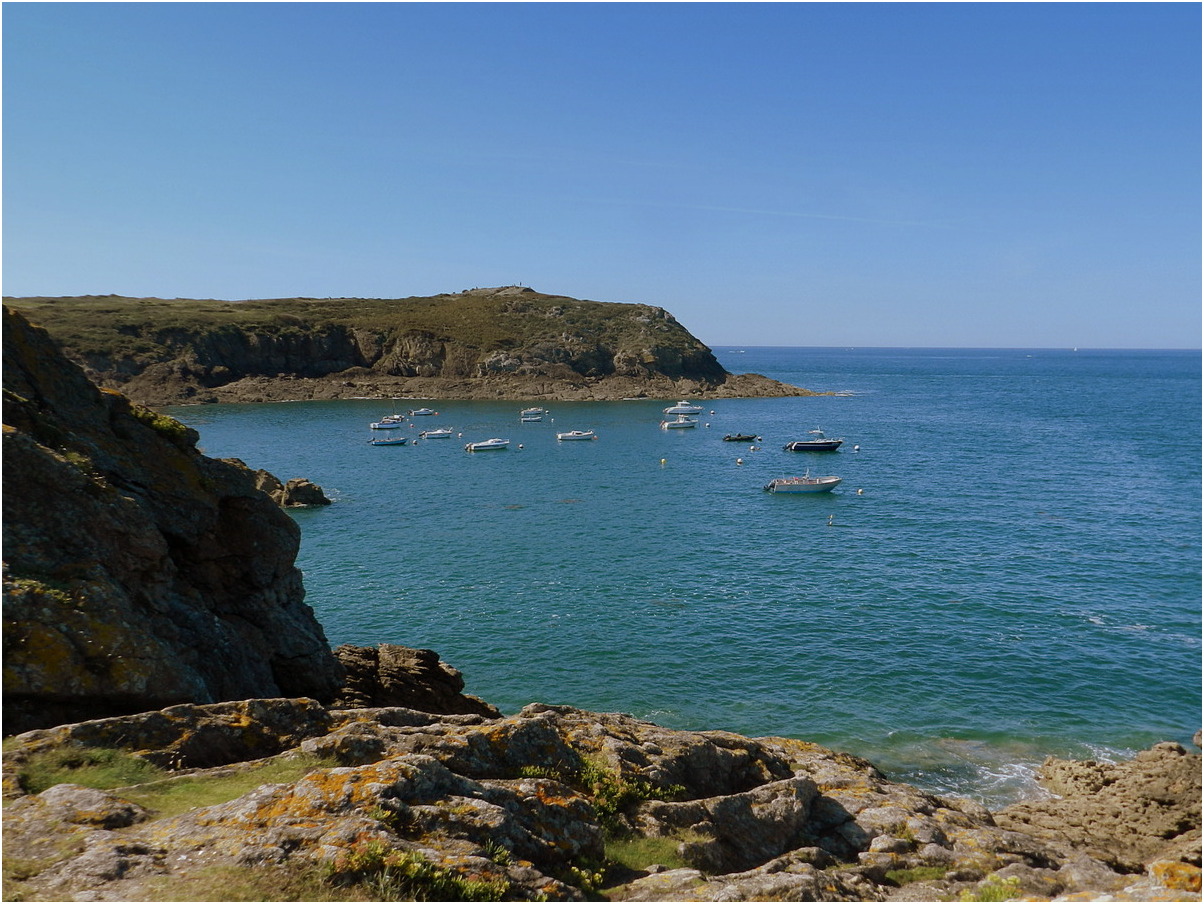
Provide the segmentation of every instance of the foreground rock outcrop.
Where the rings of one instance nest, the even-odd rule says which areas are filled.
[[[247,467],[206,458],[196,448],[197,432],[110,391],[100,390],[59,354],[46,334],[6,308],[3,321],[4,711],[6,733],[104,715],[139,712],[179,702],[204,702],[285,695],[331,700],[342,683],[342,670],[304,597],[301,574],[294,564],[300,537],[296,524],[256,487],[254,474]]]
[[[706,398],[813,395],[810,391],[753,374],[728,374],[709,349],[662,308],[647,305],[595,302],[535,292],[528,287],[505,286],[430,297],[387,299],[278,299],[236,302],[84,296],[69,298],[14,298],[5,300],[47,327],[66,353],[98,383],[148,405],[374,397],[420,397],[464,399],[611,400],[632,397],[675,398],[687,395]]]
[[[265,493],[280,506],[285,508],[296,507],[321,506],[333,504],[320,486],[305,478],[292,478],[284,482],[266,470],[259,469],[254,472],[256,488]],[[241,468],[246,468],[245,463],[238,459],[222,459]]]
[[[27,733],[11,741],[6,757],[5,857],[23,865],[9,890],[27,900],[163,900],[219,875],[224,882],[256,880],[258,889],[295,889],[305,875],[329,894],[342,890],[352,899],[521,900],[768,900],[813,901],[1062,899],[1067,900],[1195,900],[1199,898],[1199,755],[1161,744],[1135,765],[1049,764],[1050,776],[1106,772],[1121,784],[1168,766],[1187,782],[1173,792],[1178,826],[1127,848],[1119,847],[1121,819],[1095,827],[1067,810],[1065,826],[1055,827],[1049,810],[1040,831],[1021,830],[1033,811],[1015,807],[995,816],[970,801],[942,798],[888,780],[866,761],[799,740],[669,730],[628,716],[533,704],[514,716],[438,715],[403,707],[328,709],[311,700],[281,699],[195,706]],[[181,774],[194,787],[267,768],[292,769],[294,775],[173,815],[162,812],[170,781],[103,792],[68,783],[28,794],[37,757],[115,746]],[[1062,804],[1090,804],[1094,792],[1075,780]]]

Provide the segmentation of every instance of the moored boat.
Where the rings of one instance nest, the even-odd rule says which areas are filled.
[[[425,439],[448,438],[453,437],[453,432],[451,428],[439,428],[420,432],[420,437]]]
[[[556,438],[560,441],[589,440],[597,439],[597,436],[593,430],[587,431],[575,430],[556,434]]]
[[[665,414],[679,415],[684,414],[696,414],[700,413],[704,410],[702,406],[693,404],[686,400],[680,400],[675,405],[662,409]]]
[[[525,422],[537,422],[542,421],[543,417],[547,414],[546,410],[540,407],[532,407],[520,410],[520,421]]]
[[[835,476],[816,477],[812,478],[807,474],[802,477],[791,477],[775,478],[764,486],[765,490],[772,493],[803,494],[813,494],[829,492],[842,482],[842,478]]]
[[[394,429],[398,429],[402,426],[405,419],[404,415],[393,414],[382,417],[379,421],[370,423],[370,428],[374,430]]]
[[[809,431],[808,435],[814,437],[811,439],[790,441],[783,446],[785,451],[800,452],[824,452],[837,450],[844,440],[840,438],[825,438],[823,431],[818,429]]]
[[[696,418],[690,417],[684,414],[679,414],[675,420],[663,420],[660,425],[662,429],[675,429],[692,428],[697,427],[699,420]]]
[[[429,416],[436,415],[439,413],[431,408],[427,408],[422,408],[416,409],[412,409],[408,412],[411,417],[418,416]]]
[[[762,440],[760,436],[753,434],[738,433],[736,434],[727,434],[723,437],[723,441],[730,442],[754,442]]]
[[[367,443],[376,446],[401,446],[407,444],[407,438],[400,436],[383,436],[370,438]]]
[[[465,444],[465,450],[471,452],[495,450],[502,450],[507,448],[510,443],[509,439],[492,438],[484,441],[472,442]]]

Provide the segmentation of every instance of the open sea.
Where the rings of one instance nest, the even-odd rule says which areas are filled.
[[[466,689],[511,713],[534,701],[629,713],[669,727],[803,738],[870,758],[897,779],[997,806],[1035,793],[1034,771],[1046,755],[1121,759],[1161,739],[1189,743],[1201,724],[1201,354],[1197,351],[761,348],[715,348],[721,364],[836,396],[707,401],[698,429],[660,430],[661,409],[675,400],[543,404],[551,414],[541,423],[519,423],[520,402],[362,400],[179,407],[169,412],[200,431],[203,451],[320,484],[336,504],[292,513],[304,532],[299,562],[311,604],[333,645],[393,643],[433,649],[465,674]],[[405,436],[447,425],[458,436],[397,447],[368,446],[369,422],[425,404],[440,414],[406,420]],[[807,472],[844,478],[832,495],[790,496],[762,492],[768,479]],[[788,453],[781,446],[818,428],[846,443],[835,453]],[[465,441],[509,437],[508,451],[468,454]],[[595,442],[557,442],[554,433],[596,429]],[[756,447],[721,441],[729,431],[760,434]]]

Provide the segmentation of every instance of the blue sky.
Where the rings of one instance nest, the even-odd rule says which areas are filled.
[[[514,283],[581,298],[662,305],[708,345],[1200,347],[1201,330],[1201,11],[1198,3],[528,3],[7,3],[3,5],[3,290],[6,295],[118,294],[238,299],[291,296],[403,297]]]

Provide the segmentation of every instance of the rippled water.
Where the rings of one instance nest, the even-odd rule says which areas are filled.
[[[415,419],[405,432],[450,425],[463,437],[399,447],[369,447],[367,424],[392,408],[379,400],[181,407],[172,413],[200,430],[205,452],[320,483],[338,504],[298,514],[307,594],[332,644],[391,642],[434,649],[466,674],[467,689],[510,712],[533,700],[635,714],[668,726],[802,737],[869,757],[905,780],[998,803],[1031,791],[1032,768],[1046,755],[1117,756],[1166,738],[1187,741],[1200,725],[1201,487],[1200,355],[1190,352],[766,349],[716,349],[725,367],[845,395],[808,398],[713,401],[698,430],[658,430],[661,408],[673,400],[547,405],[554,421],[519,424],[520,404],[434,400],[439,416]],[[837,492],[816,498],[766,494],[765,481],[807,470],[845,478]],[[836,454],[786,453],[781,444],[818,427],[847,441]],[[467,454],[462,443],[496,436],[513,440],[508,452]],[[557,443],[555,431],[595,428],[596,442]],[[726,432],[759,432],[759,449],[720,441]]]

